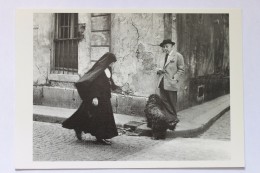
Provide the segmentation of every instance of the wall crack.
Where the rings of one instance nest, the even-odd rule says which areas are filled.
[[[42,73],[42,75],[45,79],[45,84],[47,84],[49,79],[48,77],[48,67],[47,70],[47,74],[46,72],[47,75],[46,75],[41,71],[40,67],[36,64],[35,65],[38,70],[41,75]],[[34,83],[37,85],[38,84],[38,80]]]
[[[135,29],[137,33],[137,42],[135,46],[135,48],[138,44],[140,39],[140,35],[139,31],[137,27],[134,23],[132,19],[131,18],[132,24],[131,22],[132,25]]]

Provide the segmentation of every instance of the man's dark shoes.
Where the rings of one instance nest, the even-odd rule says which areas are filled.
[[[74,129],[76,136],[78,140],[82,140],[82,132],[83,131],[79,130]]]
[[[169,123],[169,130],[170,130],[174,131],[178,122],[179,122],[179,119],[177,119],[174,121]]]

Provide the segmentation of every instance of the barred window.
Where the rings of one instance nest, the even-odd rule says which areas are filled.
[[[54,49],[55,49],[54,56],[53,68],[55,72],[60,73],[73,73],[77,72],[78,68],[78,14],[76,13],[57,13],[59,14],[55,14],[55,28]]]

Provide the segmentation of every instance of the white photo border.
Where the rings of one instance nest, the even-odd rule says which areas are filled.
[[[143,10],[139,9],[133,10],[108,9],[104,10],[96,9],[97,10],[91,9],[84,10],[80,9],[66,10],[59,10],[55,9],[47,10],[24,10],[21,9],[16,11],[16,93],[16,97],[15,154],[15,169],[67,169],[106,168],[213,168],[244,167],[244,129],[243,106],[243,98],[242,43],[242,14],[240,9],[155,9]],[[231,140],[231,147],[232,151],[231,160],[225,161],[137,161],[72,161],[68,162],[60,161],[33,161],[33,96],[32,98],[33,90],[33,18],[33,14],[36,13],[50,13],[63,12],[90,13],[96,12],[115,13],[229,13],[230,43],[230,86]]]

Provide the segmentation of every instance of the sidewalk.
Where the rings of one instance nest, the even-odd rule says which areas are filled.
[[[198,135],[202,133],[208,129],[213,123],[227,111],[230,109],[230,95],[224,95],[213,100],[178,112],[178,116],[180,120],[176,127],[175,131],[167,131],[167,138],[182,137],[193,137]],[[33,108],[33,120],[38,121],[54,123],[61,123],[67,118],[73,114],[77,109],[70,109],[44,106],[34,105]],[[118,127],[130,128],[137,134],[141,136],[151,136],[151,129],[146,127],[146,122],[145,117],[132,116],[119,114],[114,114],[115,120]]]

